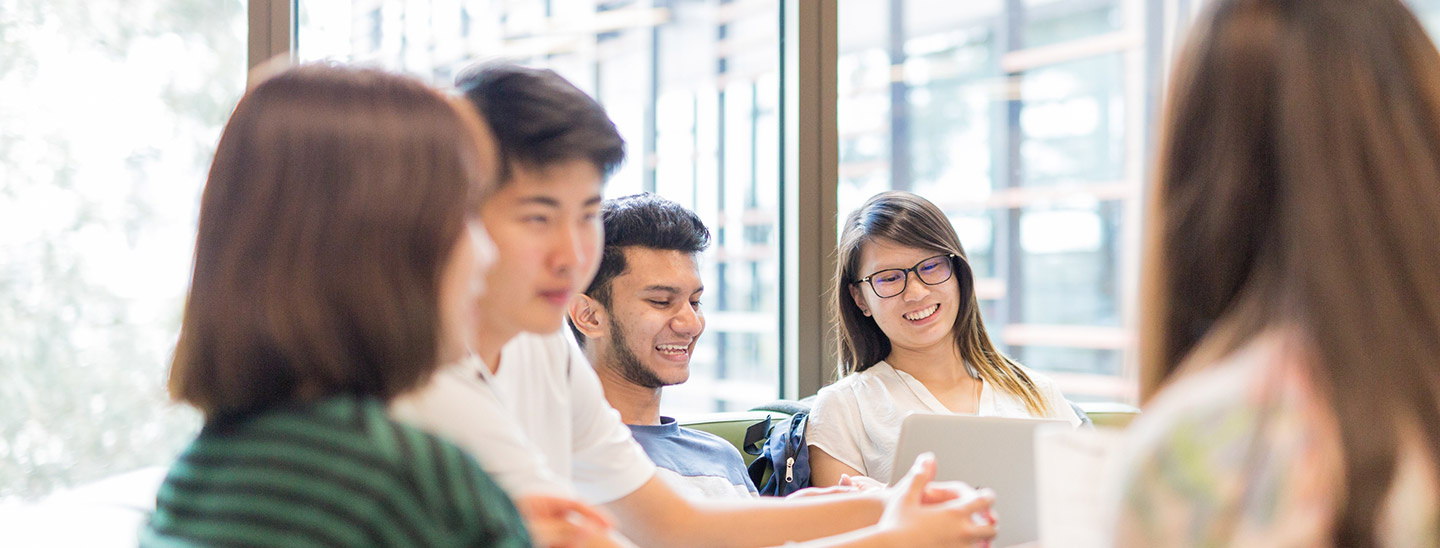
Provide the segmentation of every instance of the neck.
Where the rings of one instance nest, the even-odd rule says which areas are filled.
[[[660,424],[659,408],[662,388],[651,389],[630,382],[617,372],[617,368],[603,357],[598,355],[596,341],[592,340],[586,349],[587,356],[594,365],[606,399],[620,414],[623,422],[628,425],[652,426]]]
[[[480,332],[477,337],[475,350],[477,354],[492,374],[496,373],[499,367],[502,347],[520,333],[517,329],[487,329]]]
[[[926,347],[910,348],[892,344],[891,353],[884,359],[894,368],[905,372],[927,385],[934,383],[949,385],[973,382],[973,380],[953,336]]]

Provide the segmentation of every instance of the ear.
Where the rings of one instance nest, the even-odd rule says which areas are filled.
[[[587,295],[577,294],[571,301],[568,312],[573,325],[588,339],[604,338],[607,334],[606,328],[606,310],[594,299]]]
[[[860,284],[852,284],[847,287],[851,297],[864,316],[870,317],[872,313],[868,310],[868,306],[865,301]]]

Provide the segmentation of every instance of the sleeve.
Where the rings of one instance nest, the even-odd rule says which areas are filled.
[[[806,441],[809,446],[818,448],[837,460],[862,474],[868,475],[872,472],[867,470],[860,441],[864,431],[858,403],[853,391],[832,385],[820,391],[809,415],[806,434]]]
[[[395,399],[389,406],[390,414],[401,422],[414,426],[450,441],[478,460],[485,472],[513,498],[534,494],[573,496],[565,482],[551,471],[544,458],[544,454],[524,433],[495,395],[488,388],[465,386],[453,370],[443,370],[436,373],[425,387]]]
[[[557,338],[567,345],[567,366],[572,400],[573,448],[573,478],[576,492],[582,499],[595,504],[604,504],[621,498],[637,490],[655,474],[655,466],[638,443],[633,438],[629,429],[622,421],[619,414],[605,399],[602,387],[594,370],[567,330]]]

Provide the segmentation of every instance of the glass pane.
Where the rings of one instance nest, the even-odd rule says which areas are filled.
[[[1047,0],[944,2],[937,0],[839,0],[838,119],[840,153],[838,207],[843,217],[879,190],[907,189],[930,199],[947,213],[969,255],[986,324],[1005,350],[1037,370],[1123,376],[1128,332],[1124,284],[1135,277],[1124,270],[1136,252],[1122,235],[1134,222],[1131,204],[1138,198],[1144,122],[1142,97],[1128,93],[1142,77],[1140,59],[1147,45],[1107,38],[1118,34],[1144,36],[1143,29],[1125,27],[1144,21],[1127,10],[1140,9],[1147,3],[1121,0]],[[1101,328],[1115,348],[1093,349],[1084,335]],[[1134,391],[1098,390],[1095,397],[1129,399]],[[1072,384],[1083,393],[1094,382]],[[1134,381],[1116,378],[1113,387]]]
[[[1124,11],[1120,3],[1112,0],[1024,0],[1025,22],[1023,29],[1024,47],[1038,47],[1059,44],[1112,32],[1124,30],[1122,18]]]
[[[779,365],[779,147],[779,3],[712,0],[673,0],[662,4],[643,1],[556,0],[547,1],[405,0],[300,0],[298,54],[302,60],[328,59],[372,63],[417,74],[437,85],[448,86],[459,71],[480,59],[503,58],[555,70],[604,104],[627,143],[627,161],[606,185],[607,198],[650,190],[696,210],[712,231],[715,242],[702,259],[707,329],[697,344],[689,382],[666,390],[664,408],[668,414],[748,408],[778,397]]]
[[[1021,107],[1019,128],[1021,135],[1020,168],[1022,186],[1034,186],[1115,182],[1124,178],[1127,156],[1125,137],[1127,133],[1124,58],[1122,54],[1109,54],[1052,65],[1027,72],[1021,78]]]
[[[245,86],[245,3],[237,0],[138,0],[127,2],[59,2],[23,0],[0,7],[0,160],[0,374],[0,502],[37,498],[61,489],[144,467],[167,465],[199,425],[190,409],[169,404],[164,386],[190,270],[199,195],[222,126]]]

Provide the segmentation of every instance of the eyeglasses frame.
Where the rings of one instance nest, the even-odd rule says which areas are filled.
[[[896,297],[904,293],[908,288],[908,281],[912,272],[915,274],[915,278],[923,284],[932,286],[943,284],[954,278],[957,268],[957,261],[964,261],[955,253],[944,253],[922,259],[910,268],[897,268],[883,269],[872,273],[860,279],[852,281],[851,285],[863,283],[869,286],[877,298],[883,299]],[[929,261],[940,257],[947,257],[950,261],[950,275],[944,279],[934,283],[926,282],[918,271],[919,266]],[[899,292],[888,296],[882,296],[874,284],[873,277],[881,273],[900,269],[904,275],[904,281]]]

